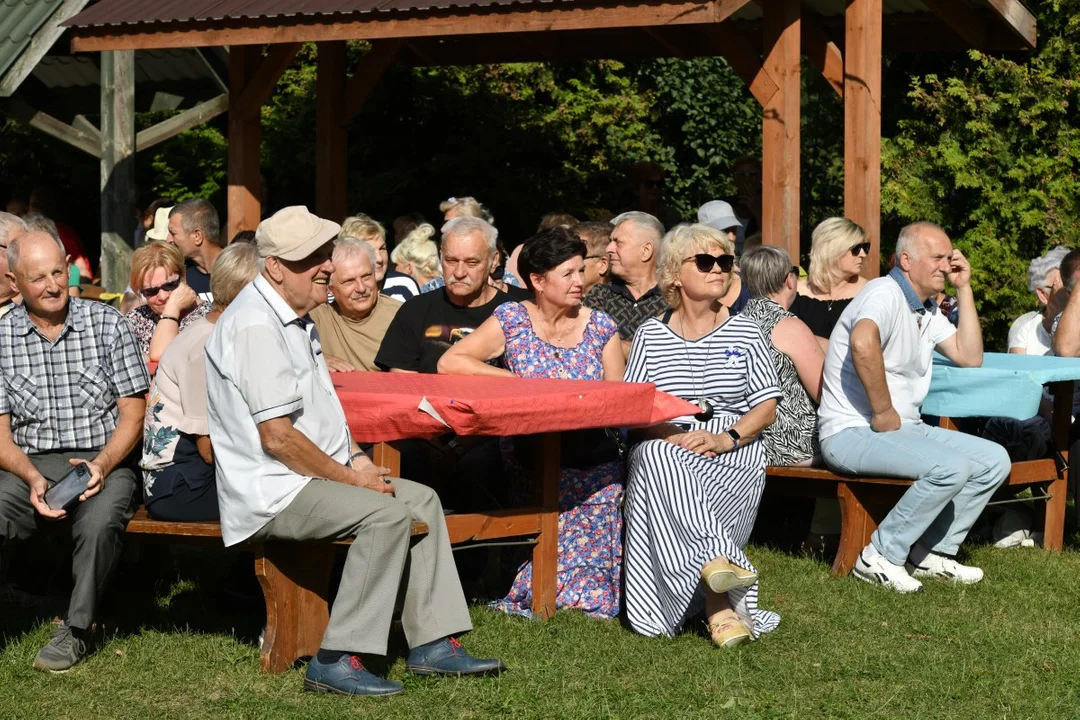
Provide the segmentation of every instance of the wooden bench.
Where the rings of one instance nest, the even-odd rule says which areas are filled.
[[[873,532],[913,481],[908,479],[881,477],[840,476],[824,468],[798,467],[767,467],[766,472],[766,492],[791,496],[837,498],[840,503],[842,528],[839,548],[831,571],[836,574],[845,576],[852,568],[861,550],[868,543]],[[1062,550],[1067,489],[1067,477],[1052,458],[1013,463],[1011,473],[1004,486],[1042,486],[1046,494],[1043,517],[1044,547],[1053,550]]]
[[[329,581],[335,552],[351,544],[351,540],[324,542],[279,542],[255,543],[243,545],[255,553],[255,572],[264,594],[266,606],[266,629],[260,655],[261,672],[276,673],[289,669],[302,657],[314,655],[318,648],[329,619]],[[143,540],[175,544],[198,544],[222,547],[221,525],[216,522],[165,522],[152,520],[141,506],[128,525],[127,533]],[[413,522],[411,536],[421,536],[427,533],[426,523]]]

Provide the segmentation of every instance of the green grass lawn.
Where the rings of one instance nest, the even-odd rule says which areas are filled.
[[[975,547],[969,557],[987,571],[987,580],[971,588],[933,581],[917,596],[899,596],[857,581],[832,577],[823,562],[750,548],[762,575],[762,606],[780,611],[783,621],[777,632],[732,651],[718,651],[695,629],[675,639],[644,639],[613,622],[600,622],[567,612],[544,624],[473,608],[476,630],[464,639],[474,654],[501,656],[512,669],[502,677],[481,679],[431,679],[406,676],[401,654],[394,658],[388,675],[405,683],[406,694],[390,699],[370,699],[317,696],[302,692],[302,668],[274,676],[260,675],[252,634],[257,633],[258,613],[221,612],[215,591],[222,578],[197,557],[188,559],[172,577],[154,582],[126,567],[113,594],[113,616],[127,618],[97,634],[96,652],[67,674],[50,676],[31,670],[32,657],[49,636],[50,623],[6,614],[0,624],[0,718],[491,718],[721,717],[726,718],[1068,718],[1080,716],[1080,553]]]

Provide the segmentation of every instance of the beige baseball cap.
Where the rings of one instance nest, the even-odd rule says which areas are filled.
[[[147,238],[151,240],[162,241],[167,239],[168,235],[168,223],[170,211],[172,210],[173,206],[161,207],[156,210],[154,218],[154,224],[145,234]]]
[[[259,224],[256,230],[256,241],[260,256],[264,258],[271,256],[290,261],[302,260],[312,254],[323,245],[337,237],[341,229],[340,225],[312,214],[305,206],[289,206],[280,210]]]

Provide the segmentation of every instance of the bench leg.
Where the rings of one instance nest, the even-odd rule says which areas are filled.
[[[560,450],[560,435],[556,433],[545,433],[538,438],[538,446],[540,461],[534,470],[538,499],[543,509],[540,518],[540,533],[533,554],[532,576],[533,612],[542,618],[551,618],[556,612],[558,561],[558,520],[559,502],[558,493]]]
[[[853,567],[861,550],[865,547],[877,525],[860,498],[855,488],[850,484],[842,482],[837,485],[837,494],[841,509],[842,527],[840,542],[832,569],[833,573],[840,576],[846,576]]]
[[[266,543],[255,548],[255,570],[266,600],[266,628],[260,656],[260,670],[265,673],[277,673],[287,671],[302,657],[314,655],[317,651],[329,620],[328,587],[334,552],[330,545],[291,543]]]
[[[1046,484],[1046,491],[1052,497],[1045,502],[1044,509],[1043,530],[1044,534],[1043,547],[1049,550],[1063,550],[1063,543],[1068,483],[1068,477],[1063,473],[1058,479]]]

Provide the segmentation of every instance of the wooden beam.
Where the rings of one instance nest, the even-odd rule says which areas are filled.
[[[760,57],[749,41],[734,30],[729,23],[707,26],[703,28],[717,54],[723,56],[735,72],[747,85],[751,93],[763,107],[774,97],[779,87],[765,71]]]
[[[169,24],[168,29],[135,31],[133,25],[122,29],[74,28],[73,51],[82,52],[109,49],[139,49],[266,44],[488,34],[514,32],[536,32],[714,23],[722,22],[751,0],[676,0],[672,2],[646,0],[638,4],[597,7],[578,7],[553,4],[522,7],[515,5],[454,8],[413,13],[373,12],[358,20],[333,22],[291,16],[286,23],[275,23],[262,26],[246,25],[239,21],[212,21]]]
[[[883,0],[849,0],[846,11],[845,70],[845,149],[844,202],[845,216],[862,227],[867,233],[872,246],[863,270],[863,275],[876,278],[880,268],[881,127],[882,43]]]
[[[842,52],[837,44],[825,32],[815,17],[804,6],[801,21],[801,35],[802,51],[840,97],[843,97],[843,81],[844,64]]]
[[[784,247],[795,262],[800,256],[800,187],[801,59],[800,0],[772,0],[764,9],[762,33],[765,56],[763,67],[778,89],[763,107],[762,164],[762,209],[761,226],[764,243]]]
[[[71,125],[74,128],[96,139],[98,145],[100,148],[101,134],[97,126],[82,114],[76,114],[72,120]]]
[[[227,52],[222,48],[193,48],[197,58],[223,94],[227,94],[229,90],[228,79]]]
[[[286,43],[271,46],[266,55],[259,63],[235,103],[230,105],[230,112],[237,112],[247,118],[258,115],[263,104],[268,100],[281,76],[293,61],[301,48],[301,43]]]
[[[16,119],[29,125],[44,133],[49,135],[96,158],[100,158],[101,154],[100,137],[95,137],[52,116],[31,106],[16,96],[5,101],[3,105],[4,111]]]
[[[688,56],[684,49],[667,39],[661,28],[644,28],[643,31],[647,35],[665,51],[665,55],[685,60]]]
[[[246,114],[237,107],[239,99],[262,65],[261,48],[254,47],[233,47],[230,51],[230,96],[228,143],[228,208],[226,238],[231,239],[240,230],[255,230],[261,218],[261,122],[260,113]]]
[[[181,133],[225,112],[229,109],[229,94],[222,94],[193,107],[139,132],[135,137],[136,151],[139,152]]]
[[[984,50],[986,35],[985,29],[986,23],[966,2],[958,2],[954,0],[923,0],[924,4],[931,10],[970,47],[979,50]]]
[[[347,125],[341,121],[346,98],[345,79],[346,47],[345,41],[320,42],[317,47],[316,109],[316,155],[315,160],[316,212],[319,216],[339,222],[347,215]]]
[[[372,41],[370,49],[357,64],[344,90],[344,105],[341,116],[341,123],[346,126],[359,114],[363,104],[404,45],[402,40]]]
[[[1024,43],[1030,49],[1036,48],[1037,40],[1037,23],[1035,18],[1029,10],[1018,0],[986,0],[987,4],[995,14],[999,16],[1006,24],[1011,32]]]
[[[101,137],[100,182],[101,241],[100,278],[102,286],[112,292],[122,292],[128,285],[134,226],[135,202],[135,74],[134,51],[102,52],[100,64],[101,76]]]
[[[35,33],[26,47],[0,79],[0,97],[10,97],[60,37],[66,29],[61,24],[75,15],[84,8],[89,0],[65,0]]]

